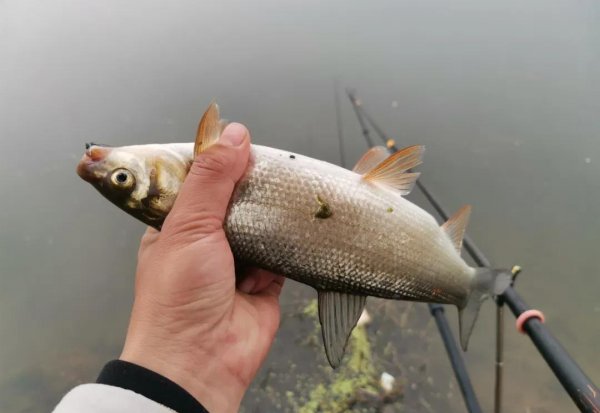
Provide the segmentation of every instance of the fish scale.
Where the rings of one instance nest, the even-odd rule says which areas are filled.
[[[251,166],[236,188],[225,225],[225,230],[233,251],[237,258],[269,269],[321,289],[372,295],[387,298],[406,299],[461,304],[469,293],[469,283],[475,272],[458,255],[433,218],[391,190],[363,180],[357,174],[318,160],[287,152],[253,144]],[[318,208],[317,196],[327,200],[334,214],[329,218],[320,219],[313,216]],[[433,284],[444,293],[433,294]],[[402,234],[412,233],[407,240],[401,241]],[[254,248],[259,238],[264,248]],[[428,262],[428,267],[424,268],[420,262]],[[395,208],[393,213],[388,212],[389,207]],[[344,250],[344,255],[334,254]],[[458,274],[450,278],[446,274]]]

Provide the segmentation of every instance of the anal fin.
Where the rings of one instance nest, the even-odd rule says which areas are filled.
[[[343,357],[349,337],[359,318],[365,305],[366,300],[366,296],[350,294],[332,291],[318,291],[318,300],[319,318],[322,328],[322,333],[327,357],[331,366],[335,368],[339,366]]]

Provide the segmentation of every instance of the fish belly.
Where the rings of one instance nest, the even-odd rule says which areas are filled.
[[[253,145],[250,165],[245,176],[236,187],[225,224],[226,234],[237,259],[275,272],[309,285],[317,289],[398,299],[462,304],[468,295],[474,272],[457,253],[448,237],[430,214],[403,198],[395,190],[362,180],[360,175],[334,165],[296,154],[271,148]]]

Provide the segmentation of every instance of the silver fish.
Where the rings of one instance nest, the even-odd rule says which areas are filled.
[[[410,191],[420,174],[409,171],[422,162],[423,146],[412,146],[389,156],[385,148],[377,147],[367,152],[352,171],[312,158],[260,145],[252,145],[249,167],[234,191],[224,226],[226,234],[236,259],[283,275],[314,287],[318,293],[319,316],[327,358],[333,368],[341,362],[349,336],[363,310],[367,296],[406,300],[454,304],[459,310],[461,344],[465,350],[482,301],[489,296],[501,294],[511,282],[509,271],[470,267],[460,256],[462,240],[470,212],[470,206],[464,207],[441,228],[429,213],[404,198]],[[194,158],[217,140],[222,129],[217,107],[213,103],[201,120],[195,145],[190,143],[112,147],[89,145],[77,168],[78,174],[112,202],[144,223],[159,229],[170,210]]]

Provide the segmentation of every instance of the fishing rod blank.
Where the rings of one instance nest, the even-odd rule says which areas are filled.
[[[358,104],[353,99],[353,97],[351,97],[352,102],[352,106],[354,110],[362,130],[362,133],[369,147],[375,146],[370,134],[369,130],[365,123]],[[348,96],[353,96],[351,91],[347,90]]]
[[[338,137],[338,141],[340,154],[340,163],[342,167],[346,168],[346,161],[344,148],[343,141],[344,141],[343,134],[343,128],[341,114],[341,104],[339,92],[339,81],[336,79],[334,82],[334,95],[336,118],[336,124]]]
[[[583,412],[596,413],[600,412],[600,390],[588,377],[541,321],[536,318],[530,318],[523,323],[523,330],[530,338],[579,409]],[[513,313],[517,317],[530,308],[511,286],[503,294],[501,298],[509,307]],[[465,234],[463,244],[468,253],[479,266],[490,266],[490,262],[469,236]],[[432,205],[443,219],[447,219],[449,215],[433,195],[417,180],[417,184]],[[371,124],[375,123],[362,106],[356,105],[354,93],[347,91],[357,114],[361,113]],[[388,140],[382,132],[380,136],[384,141]]]
[[[583,412],[596,413],[600,412],[600,391],[585,374],[558,341],[543,324],[541,320],[535,317],[530,317],[523,325],[523,330],[528,334],[540,353],[577,406]],[[513,288],[509,288],[503,295],[505,301],[515,316],[518,317],[530,308]]]

